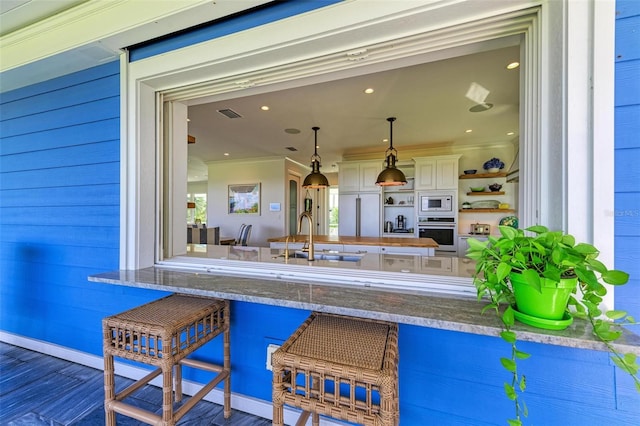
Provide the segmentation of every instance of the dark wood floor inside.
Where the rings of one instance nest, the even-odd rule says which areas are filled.
[[[71,425],[105,425],[103,377],[102,371],[8,344],[0,342],[0,425],[46,425],[50,426]],[[222,406],[202,400],[180,420],[179,425],[200,426],[215,426],[219,425],[232,426],[264,426],[272,424],[269,420],[234,410],[229,420],[223,419]],[[145,409],[160,412],[162,397],[160,388],[153,386],[145,386],[128,398],[127,402]],[[128,417],[117,415],[117,425],[140,425],[144,424]],[[125,387],[131,380],[119,377],[116,382],[119,389]]]

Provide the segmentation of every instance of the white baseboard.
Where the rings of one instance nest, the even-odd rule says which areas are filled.
[[[18,335],[0,330],[0,341],[30,350],[66,360],[103,371],[104,367],[103,358],[95,355],[47,342]],[[271,402],[239,394],[232,394],[231,403],[233,409],[268,419],[272,419],[272,406]],[[116,374],[130,379],[137,380],[145,376],[150,370],[115,361]],[[183,384],[183,394],[193,395],[202,388],[202,384],[184,379]],[[203,399],[221,405],[223,404],[223,392],[216,388],[207,394]],[[286,425],[295,424],[300,411],[285,407],[284,418]],[[344,426],[344,423],[321,417],[320,426]],[[157,377],[150,384],[160,387],[162,383],[161,377]],[[307,424],[311,424],[310,418]]]

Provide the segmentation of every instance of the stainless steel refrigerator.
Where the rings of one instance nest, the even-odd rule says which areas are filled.
[[[380,194],[374,193],[360,193],[358,194],[340,194],[338,207],[339,211],[339,236],[362,236],[379,237],[381,234]]]

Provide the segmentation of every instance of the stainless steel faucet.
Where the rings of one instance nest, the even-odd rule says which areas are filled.
[[[311,212],[304,211],[299,217],[298,229],[298,233],[300,233],[302,229],[303,218],[307,217],[309,224],[308,250],[308,260],[311,261],[315,260],[314,255],[313,232],[313,221]]]
[[[285,240],[285,248],[284,252],[285,262],[288,261],[289,257],[289,251],[288,244],[290,236],[288,234]]]

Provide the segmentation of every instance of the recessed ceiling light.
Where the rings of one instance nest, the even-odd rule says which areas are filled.
[[[474,130],[470,129],[468,129],[464,131],[466,132],[464,133],[470,133]]]
[[[389,141],[389,139],[387,138],[385,138],[381,141],[384,143],[390,142]]]
[[[261,110],[266,111],[268,111],[270,109],[269,106],[265,105],[263,106],[261,106]]]
[[[515,134],[515,132],[508,132],[507,135],[510,136]]]
[[[482,103],[484,104],[479,104],[475,105],[468,110],[471,112],[481,112],[486,111],[492,108],[493,106],[493,104],[489,103]]]
[[[288,128],[284,130],[286,132],[284,133],[293,134],[299,134],[300,132],[300,130],[295,128]]]
[[[364,92],[365,94],[369,94],[374,93],[374,89],[372,88],[368,88],[364,90]]]
[[[519,67],[520,63],[516,61],[516,62],[509,63],[506,67],[506,68],[510,70],[515,69]]]
[[[225,156],[229,156],[231,154],[227,153],[222,154]]]

